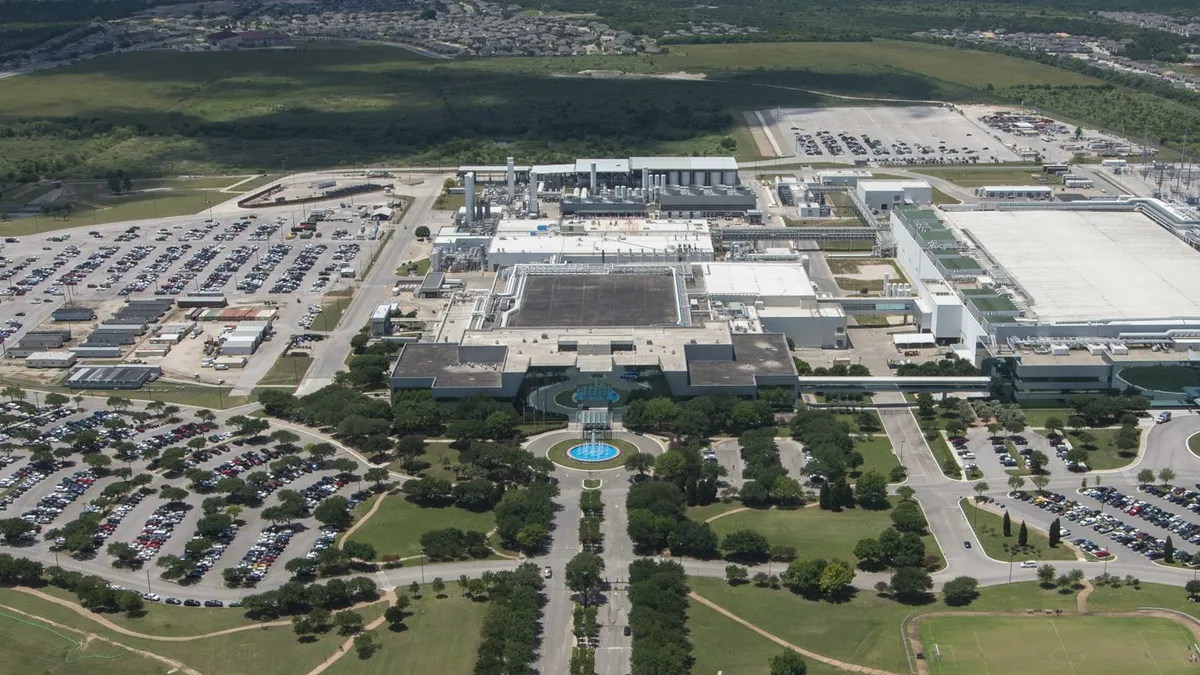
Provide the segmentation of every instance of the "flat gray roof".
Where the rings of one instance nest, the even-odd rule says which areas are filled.
[[[483,364],[461,363],[458,344],[411,343],[404,346],[392,373],[394,377],[417,378],[434,378],[434,388],[453,387],[501,387],[501,364]]]
[[[757,376],[796,376],[797,372],[785,336],[781,334],[733,334],[731,338],[734,350],[734,361],[688,361],[688,369],[691,382],[697,385],[755,385]]]
[[[575,166],[577,173],[590,173],[592,163],[596,163],[597,173],[628,173],[630,166],[630,162],[626,159],[598,158],[589,158],[587,159],[577,159]]]
[[[578,275],[532,275],[526,278],[520,309],[507,324],[512,327],[626,326],[645,326],[677,323],[679,321],[674,277],[670,275],[618,275],[582,274]]]
[[[737,161],[730,156],[722,157],[632,157],[629,161],[630,170],[639,171],[644,168],[654,171],[685,170],[698,171],[708,170],[738,171]]]

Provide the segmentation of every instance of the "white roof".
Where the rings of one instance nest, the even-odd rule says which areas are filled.
[[[640,171],[644,168],[654,171],[687,170],[694,171],[738,171],[738,163],[733,157],[726,156],[722,157],[630,157],[629,166],[632,171]]]
[[[789,296],[800,297],[815,297],[815,291],[803,267],[793,263],[704,263],[697,266],[703,276],[706,289],[711,296],[740,296],[779,297]]]
[[[544,165],[533,165],[530,169],[530,173],[539,177],[550,175],[560,175],[573,174],[577,171],[575,164],[548,164]]]
[[[857,183],[859,191],[901,192],[912,189],[931,189],[931,185],[927,182],[922,180],[861,180]]]
[[[931,346],[936,344],[935,336],[931,333],[903,333],[892,335],[894,345],[898,347],[925,346]]]
[[[707,235],[686,237],[679,236],[625,236],[621,238],[613,236],[498,236],[493,239],[490,248],[490,253],[513,253],[526,252],[538,254],[604,252],[613,253],[634,251],[640,253],[660,251],[674,251],[683,245],[702,252],[711,252],[713,248],[711,237]]]
[[[1032,210],[1028,211],[943,212],[943,219],[969,233],[998,260],[1033,298],[1032,309],[1041,321],[1074,321],[1109,318],[1200,317],[1200,254],[1145,216],[1135,212],[1108,212]]]
[[[592,163],[596,163],[596,169],[598,173],[627,173],[629,170],[629,160],[623,159],[601,158],[590,158],[586,159],[577,159],[575,166],[576,173],[590,173]]]
[[[26,358],[28,360],[38,360],[69,361],[75,359],[77,355],[69,351],[62,352],[46,351],[30,353]]]
[[[826,176],[830,177],[837,176],[850,176],[869,177],[873,175],[871,171],[864,169],[838,169],[834,170],[822,170],[815,172],[818,177]]]

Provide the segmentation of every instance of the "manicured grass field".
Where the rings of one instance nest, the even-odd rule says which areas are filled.
[[[1089,610],[1096,612],[1121,611],[1133,611],[1142,607],[1154,607],[1170,609],[1200,618],[1200,604],[1188,601],[1186,593],[1182,587],[1163,584],[1143,583],[1136,587],[1126,585],[1116,588],[1109,586],[1097,586],[1088,599]]]
[[[621,453],[612,460],[597,462],[584,462],[573,459],[567,454],[570,449],[585,442],[577,439],[569,439],[555,444],[548,450],[547,455],[554,463],[569,468],[581,470],[604,470],[623,466],[629,456],[638,452],[638,448],[631,443],[617,439],[597,440],[598,443],[602,442],[616,447]]]
[[[858,413],[836,413],[835,418],[840,422],[847,424],[851,434],[857,434],[862,432],[858,420]],[[875,423],[875,429],[867,433],[880,433],[883,429],[881,420],[877,411],[872,409],[868,409],[863,411],[872,417]]]
[[[802,648],[851,663],[898,672],[908,673],[908,665],[900,635],[900,622],[907,616],[925,611],[957,611],[940,602],[923,607],[907,606],[879,596],[868,589],[859,590],[852,600],[842,603],[807,600],[788,591],[758,588],[751,584],[731,586],[721,579],[689,577],[688,582],[693,591],[763,629]],[[1076,606],[1072,599],[1039,588],[1036,583],[1026,582],[980,589],[980,596],[963,610],[1011,611],[1060,607],[1073,614]],[[729,651],[736,651],[738,644],[726,638],[718,646]]]
[[[1014,519],[1011,524],[1011,537],[1003,537],[1002,517],[986,510],[976,508],[972,499],[963,499],[959,503],[968,520],[972,525],[985,553],[994,559],[1007,561],[1011,553],[1005,546],[1016,546],[1021,521]],[[1078,560],[1076,553],[1063,544],[1053,548],[1049,546],[1048,534],[1028,525],[1028,543],[1034,550],[1017,553],[1016,560],[1021,561],[1026,559],[1043,560]]]
[[[1195,671],[1195,666],[1187,661],[1193,638],[1188,630],[1168,620],[1144,617],[1086,617],[1053,618],[1036,615],[1008,617],[937,617],[922,622],[920,629],[924,650],[928,658],[931,675],[990,675],[994,673],[1021,673],[1025,675],[1061,675],[1083,673],[1090,675],[1124,675],[1128,673],[1154,673],[1162,675]]]
[[[697,521],[704,521],[713,517],[742,507],[741,502],[735,501],[724,503],[719,501],[705,506],[696,506],[688,507],[687,511],[687,515],[689,519]]]
[[[352,535],[352,540],[368,543],[374,546],[379,556],[390,554],[405,557],[421,554],[420,537],[426,531],[455,527],[465,531],[471,530],[486,533],[492,528],[494,518],[490,512],[476,513],[451,506],[442,508],[423,508],[406,500],[401,496],[388,496],[373,517]]]
[[[1005,167],[991,168],[987,167],[937,168],[916,168],[916,172],[940,178],[966,188],[972,188],[987,185],[1051,185],[1051,181],[1040,182],[1033,179],[1034,175],[1044,175],[1037,166],[1031,164],[1028,168],[1014,167]]]
[[[232,387],[226,386],[222,387],[159,381],[137,390],[122,390],[120,396],[134,400],[158,400],[168,403],[175,403],[213,409],[221,409],[244,405],[250,401],[247,396],[231,396]],[[44,391],[52,391],[70,396],[81,394],[87,396],[109,397],[113,393],[108,390],[78,390],[15,377],[10,377],[6,379]]]
[[[257,623],[246,618],[243,612],[236,609],[224,608],[217,609],[174,606],[156,603],[146,603],[144,615],[132,618],[123,613],[113,613],[97,614],[122,627],[145,634],[172,637],[197,635]],[[39,590],[47,594],[74,602],[78,602],[74,593],[50,585]],[[186,590],[164,584],[164,588],[154,589],[164,597],[188,597]],[[4,590],[0,595],[0,603],[8,603],[7,598],[17,591]]]
[[[374,630],[382,647],[369,659],[363,660],[354,653],[348,654],[325,672],[331,675],[391,675],[397,673],[424,673],[440,675],[471,675],[475,665],[484,617],[489,604],[463,598],[454,584],[449,584],[448,596],[437,600],[431,590],[425,589],[421,598],[411,604],[402,628],[393,631],[386,623]]]
[[[1047,419],[1054,417],[1066,424],[1073,411],[1066,408],[1022,408],[1027,425],[1032,428],[1039,428],[1044,427]]]
[[[1131,464],[1136,458],[1137,449],[1130,450],[1128,456],[1122,456],[1120,450],[1115,446],[1117,429],[1107,428],[1087,429],[1086,432],[1092,435],[1095,448],[1088,450],[1088,458],[1086,462],[1091,469],[1099,470],[1120,468]],[[1066,434],[1072,447],[1083,447],[1083,444],[1072,430],[1067,430]],[[1036,433],[1045,436],[1049,433],[1044,429],[1033,429]]]
[[[424,454],[419,458],[431,465],[425,471],[425,475],[430,475],[452,481],[456,480],[456,476],[447,466],[447,461],[450,466],[459,463],[460,453],[447,442],[427,442]]]
[[[1188,446],[1191,452],[1196,455],[1200,457],[1200,434],[1194,434],[1188,438]]]
[[[726,675],[769,675],[768,659],[784,652],[784,648],[703,604],[691,600],[688,615],[687,626],[695,660],[692,672],[698,674],[714,674],[720,672]],[[812,659],[806,659],[807,675],[837,675],[844,672]]]
[[[721,537],[738,530],[753,529],[765,536],[772,546],[794,546],[803,558],[839,558],[853,564],[856,560],[853,554],[854,545],[863,538],[877,538],[882,531],[892,525],[888,511],[870,511],[863,509],[848,509],[837,513],[813,507],[789,510],[751,510],[729,515],[711,522],[711,527]],[[927,554],[942,556],[933,536],[927,534],[924,538]]]
[[[337,296],[324,300],[321,305],[322,309],[313,319],[311,326],[311,330],[324,331],[331,331],[335,329],[343,313],[350,306],[350,300],[343,295]]]
[[[330,656],[345,638],[331,631],[310,643],[300,642],[289,626],[250,630],[216,637],[184,642],[162,642],[129,637],[113,632],[67,608],[11,591],[3,591],[3,603],[71,627],[111,638],[129,647],[141,649],[175,659],[203,673],[219,673],[223,675],[293,675],[307,672]],[[384,602],[357,610],[367,623],[382,614]],[[236,610],[226,609],[229,613],[240,616]],[[45,672],[23,670],[15,673]]]
[[[259,386],[296,386],[301,382],[314,359],[306,356],[291,356],[281,355],[259,382]]]
[[[889,438],[883,434],[869,437],[865,440],[855,439],[854,444],[855,449],[863,456],[864,461],[863,465],[859,467],[858,471],[863,472],[870,470],[875,470],[887,477],[893,468],[900,466],[900,462],[894,453]]]
[[[170,671],[170,666],[102,641],[91,641],[85,650],[81,648],[84,636],[79,633],[48,625],[18,614],[0,610],[0,644],[3,644],[3,662],[0,666],[0,672],[16,674],[67,673],[85,673],[89,675],[161,675]]]

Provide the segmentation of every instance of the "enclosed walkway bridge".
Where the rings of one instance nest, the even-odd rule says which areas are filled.
[[[802,392],[845,393],[860,393],[890,391],[897,391],[909,393],[976,392],[990,391],[992,381],[990,377],[982,376],[962,376],[940,377],[918,376],[869,376],[865,377],[845,376],[799,376],[798,381],[798,390]]]

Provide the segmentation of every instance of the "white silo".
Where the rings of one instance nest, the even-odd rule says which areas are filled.
[[[596,162],[592,162],[590,165],[590,191],[593,195],[596,193],[598,185],[597,166]]]
[[[515,171],[514,158],[510,156],[506,159],[507,192],[509,204],[513,204],[515,199]]]
[[[473,172],[467,172],[464,177],[465,214],[465,222],[468,226],[474,222],[475,206],[475,176]]]

